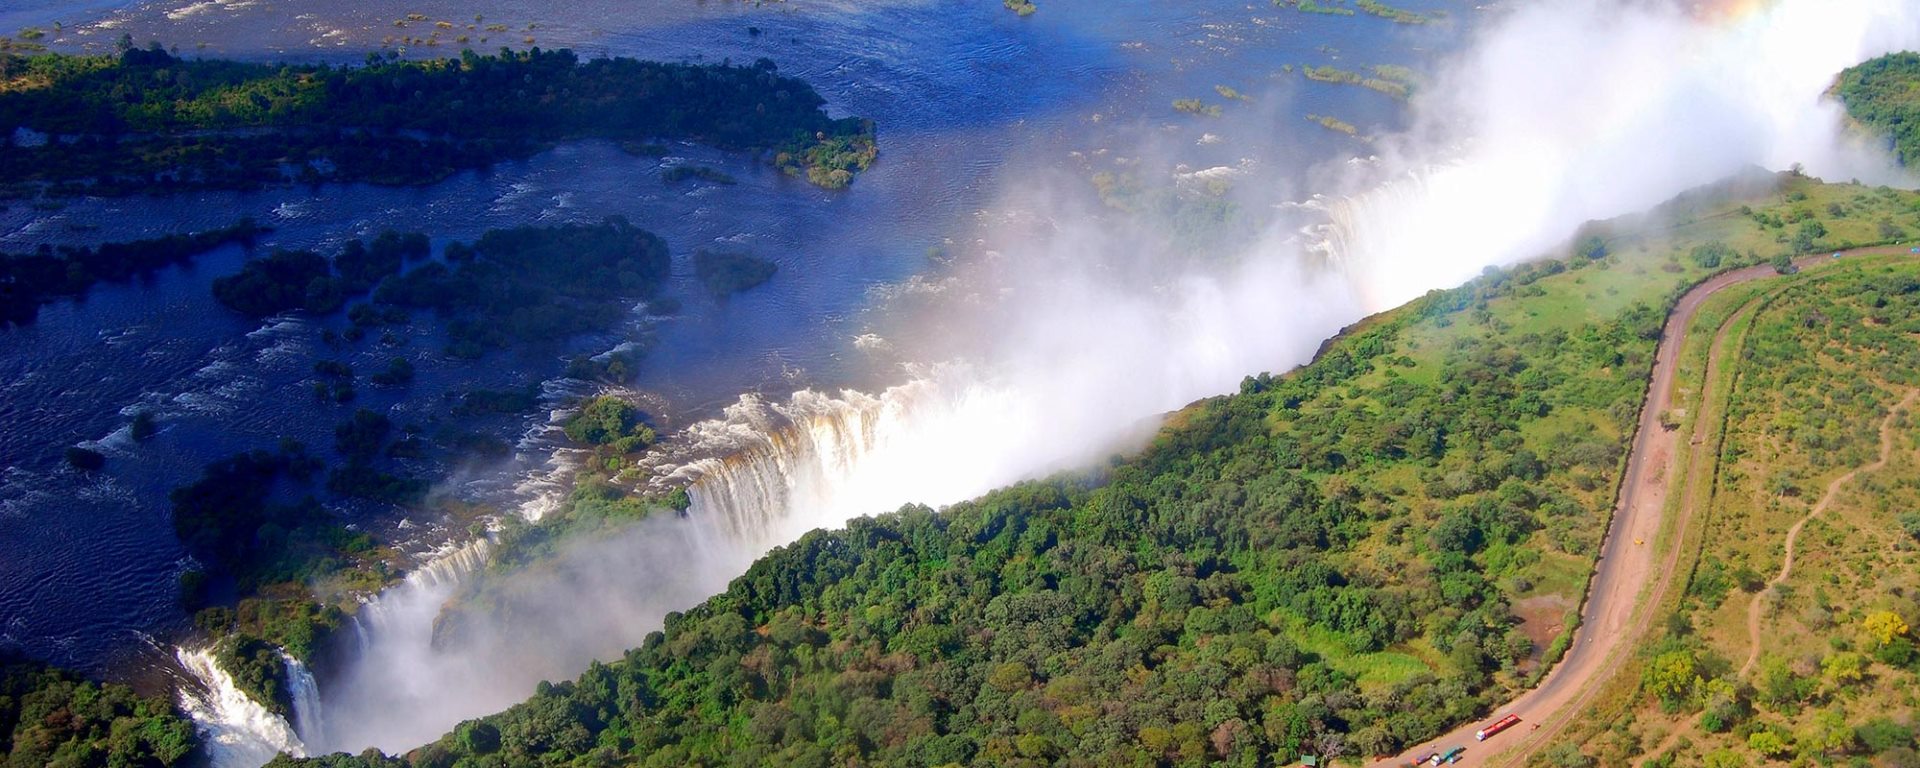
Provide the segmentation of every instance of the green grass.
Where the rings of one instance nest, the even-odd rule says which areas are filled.
[[[1328,0],[1324,4],[1315,0],[1274,0],[1275,5],[1290,5],[1300,11],[1324,15],[1351,16],[1355,15],[1355,11],[1338,4],[1340,0]]]
[[[1666,307],[1709,271],[1685,256],[1711,238],[1764,246],[1779,228],[1761,223],[1776,208],[1877,191],[1822,189],[1789,177],[1778,188],[1685,197],[1652,214],[1593,226],[1605,246],[1489,274],[1356,324],[1311,364],[1288,374],[1249,376],[1237,394],[1203,401],[1178,414],[1145,451],[1090,474],[1021,485],[937,512],[914,507],[809,535],[758,562],[723,594],[671,620],[641,648],[486,721],[502,735],[497,761],[570,760],[600,746],[614,762],[1018,763],[1163,764],[1182,753],[1231,761],[1290,760],[1317,738],[1338,734],[1374,754],[1397,752],[1480,715],[1536,673],[1524,662],[1533,652],[1510,607],[1516,598],[1551,595],[1578,601],[1605,527]],[[450,764],[482,752],[452,735],[412,755],[420,765]],[[1209,747],[1208,719],[1236,737]]]
[[[1920,286],[1920,264],[1901,254],[1819,262],[1801,274],[1729,289],[1702,307],[1682,355],[1683,397],[1697,398],[1711,335],[1725,324],[1731,348],[1713,384],[1719,409],[1687,416],[1684,429],[1706,428],[1709,441],[1724,417],[1727,427],[1719,467],[1691,468],[1718,482],[1695,488],[1695,521],[1682,545],[1679,586],[1656,615],[1677,611],[1688,617],[1688,630],[1662,632],[1654,646],[1661,651],[1742,662],[1747,654],[1746,593],[1734,588],[1720,603],[1705,602],[1685,581],[1695,561],[1749,566],[1769,577],[1777,568],[1786,524],[1803,516],[1831,478],[1873,459],[1881,415],[1904,388],[1919,384],[1907,362],[1920,354],[1911,332],[1920,329],[1920,302],[1886,291],[1910,279]],[[1608,715],[1590,719],[1573,738],[1605,764],[1622,759],[1618,741],[1600,736],[1609,727],[1651,735],[1678,730],[1692,743],[1680,752],[1720,751],[1754,758],[1741,733],[1762,727],[1806,734],[1818,717],[1833,717],[1851,727],[1867,727],[1876,717],[1911,718],[1916,665],[1870,662],[1869,681],[1861,685],[1818,680],[1820,659],[1860,648],[1860,622],[1866,611],[1889,608],[1912,615],[1910,554],[1901,566],[1902,534],[1875,534],[1892,528],[1889,511],[1920,504],[1920,484],[1910,480],[1915,458],[1908,447],[1888,469],[1843,488],[1834,508],[1803,531],[1791,595],[1783,608],[1762,620],[1767,658],[1789,660],[1778,673],[1800,692],[1778,699],[1770,682],[1743,680],[1732,733],[1707,728],[1704,693],[1687,699],[1676,710],[1656,708],[1648,697],[1629,695],[1632,679],[1616,682]],[[1795,476],[1807,491],[1799,497],[1780,496],[1768,484],[1780,472]],[[1798,743],[1799,761],[1818,759],[1822,750]],[[1823,425],[1818,433],[1781,430],[1781,424]],[[1828,398],[1849,391],[1856,400],[1839,406]],[[1725,668],[1710,665],[1705,679],[1730,676]],[[1819,421],[1783,418],[1796,413],[1818,414]],[[1855,755],[1891,748],[1854,745]],[[1754,310],[1727,325],[1734,312],[1748,305]],[[1860,323],[1877,312],[1881,321]]]

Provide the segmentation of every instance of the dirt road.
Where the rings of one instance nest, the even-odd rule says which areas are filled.
[[[1897,415],[1910,407],[1920,391],[1908,393],[1902,400],[1892,407],[1879,425],[1879,455],[1874,462],[1848,472],[1830,482],[1822,496],[1810,511],[1790,528],[1785,538],[1785,552],[1780,572],[1766,583],[1766,588],[1755,593],[1750,602],[1747,619],[1750,651],[1736,677],[1744,678],[1757,662],[1761,651],[1761,628],[1764,599],[1771,589],[1791,576],[1794,567],[1798,538],[1806,525],[1823,514],[1835,499],[1840,489],[1860,474],[1874,472],[1885,466],[1891,460],[1893,445],[1893,424]]]
[[[1404,754],[1370,763],[1375,768],[1408,765],[1414,758],[1460,746],[1467,747],[1457,766],[1519,766],[1529,754],[1549,744],[1612,675],[1653,622],[1641,609],[1658,603],[1670,585],[1682,535],[1672,536],[1666,553],[1655,553],[1654,542],[1661,526],[1682,435],[1659,426],[1659,415],[1671,408],[1679,356],[1688,326],[1707,299],[1725,288],[1777,275],[1771,266],[1761,265],[1723,273],[1695,286],[1676,303],[1665,324],[1616,505],[1582,609],[1580,625],[1565,656],[1536,687],[1490,713],[1484,721],[1467,723]],[[1508,713],[1520,715],[1523,723],[1482,743],[1474,738],[1481,726]],[[1795,261],[1804,270],[1831,261],[1831,256],[1808,256]],[[1905,248],[1882,247],[1849,252],[1849,256],[1906,252]],[[1708,367],[1717,366],[1721,346],[1717,335]],[[1710,464],[1697,460],[1691,466],[1710,478]],[[1692,478],[1679,478],[1682,494]],[[1681,514],[1691,517],[1692,510],[1683,507]]]

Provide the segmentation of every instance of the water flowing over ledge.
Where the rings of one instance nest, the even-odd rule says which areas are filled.
[[[182,687],[179,702],[201,732],[210,762],[215,766],[260,766],[281,753],[304,757],[305,748],[291,726],[239,689],[232,677],[219,667],[212,647],[195,650],[176,649],[176,659],[196,684]]]

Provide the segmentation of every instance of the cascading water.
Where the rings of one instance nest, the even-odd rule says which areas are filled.
[[[713,525],[731,544],[757,552],[784,542],[800,531],[833,523],[833,516],[884,511],[916,498],[904,487],[894,495],[881,488],[859,488],[872,456],[899,442],[917,404],[931,405],[933,382],[919,380],[887,390],[877,397],[848,389],[837,398],[813,391],[796,392],[787,402],[776,404],[750,394],[726,409],[724,418],[694,425],[687,433],[693,450],[711,454],[668,470],[662,476],[673,484],[686,484],[692,503],[690,514]]]
[[[298,659],[283,652],[282,655],[287,683],[292,704],[295,732],[302,744],[324,744],[324,716],[318,683],[306,665]]]
[[[1063,457],[996,449],[995,445],[1018,435],[1031,424],[1030,403],[1005,383],[983,379],[971,366],[947,365],[875,395],[845,389],[837,397],[805,389],[778,403],[750,394],[726,409],[724,417],[688,428],[688,450],[706,455],[674,466],[655,467],[668,482],[686,485],[692,502],[689,516],[713,528],[729,545],[755,556],[813,529],[840,526],[853,517],[890,511],[909,503],[945,504],[975,496],[999,485],[1062,466]],[[1034,459],[1006,459],[1009,452]]]
[[[201,733],[209,759],[216,766],[260,766],[282,753],[305,756],[305,748],[299,737],[284,719],[275,714],[240,690],[234,680],[217,663],[212,648],[198,650],[176,649],[176,656],[181,666],[193,679],[196,685],[181,687],[180,705],[193,720]]]
[[[664,512],[632,526],[594,536],[574,538],[529,567],[495,580],[489,572],[472,590],[456,590],[452,579],[434,582],[424,577],[388,592],[361,612],[361,651],[328,683],[325,751],[357,752],[371,746],[399,753],[439,737],[461,721],[500,711],[530,696],[540,681],[572,678],[591,660],[615,658],[659,627],[668,611],[683,610],[720,590],[751,561],[727,535],[702,519],[686,519]]]
[[[434,623],[441,608],[469,575],[485,567],[492,550],[492,540],[485,538],[477,538],[463,545],[446,550],[407,575],[400,585],[388,589],[362,605],[352,620],[352,627],[359,649],[364,654],[377,643],[426,648],[432,646]],[[329,743],[322,739],[316,745]]]
[[[283,653],[287,685],[292,702],[293,723],[267,709],[238,688],[231,677],[217,665],[212,649],[191,650],[178,648],[175,657],[198,685],[182,689],[181,705],[205,737],[209,761],[216,768],[256,768],[282,752],[297,756],[327,751],[331,741],[319,684],[304,663]],[[362,605],[352,622],[352,630],[363,653],[376,642],[429,645],[437,612],[466,576],[485,566],[491,551],[492,541],[482,538],[442,552],[413,572],[400,584]]]

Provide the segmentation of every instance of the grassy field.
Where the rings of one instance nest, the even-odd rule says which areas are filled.
[[[1914,528],[1901,518],[1920,503],[1920,461],[1915,454],[1917,431],[1907,412],[1888,415],[1920,382],[1915,363],[1920,361],[1920,262],[1896,255],[1863,258],[1729,291],[1701,313],[1684,356],[1683,386],[1697,391],[1711,332],[1746,308],[1728,328],[1733,353],[1715,383],[1728,406],[1702,416],[1725,421],[1725,438],[1697,504],[1706,510],[1696,535],[1686,541],[1692,579],[1666,612],[1671,618],[1614,694],[1610,716],[1592,720],[1589,727],[1547,760],[1554,765],[1746,766],[1755,764],[1914,766],[1916,667],[1910,634],[1899,628],[1920,612]],[[1776,585],[1791,528],[1802,520],[1792,575]],[[1892,439],[1885,466],[1876,468],[1883,425]],[[1758,651],[1748,625],[1757,606]],[[1810,514],[1831,491],[1831,500],[1818,517]]]

